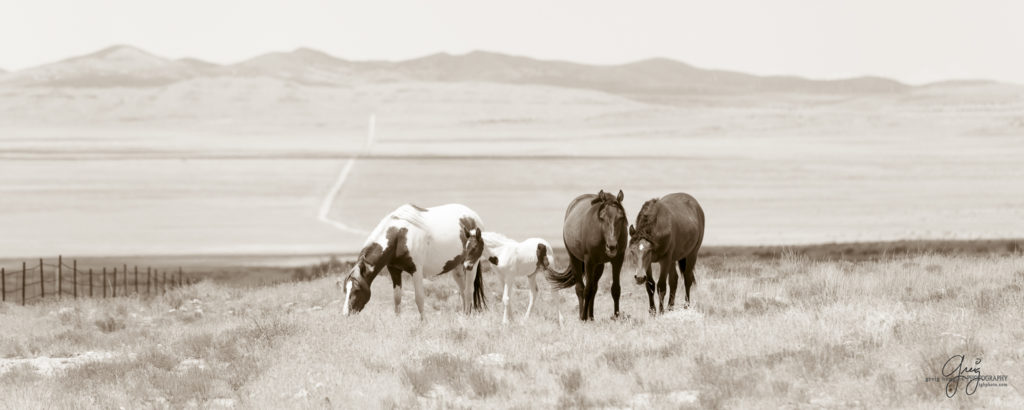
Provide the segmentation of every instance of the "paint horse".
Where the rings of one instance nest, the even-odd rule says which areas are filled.
[[[627,239],[627,221],[622,202],[624,196],[621,189],[616,197],[602,190],[597,194],[584,194],[574,199],[567,209],[563,226],[563,239],[570,258],[570,264],[563,273],[553,271],[546,276],[556,289],[564,289],[575,285],[579,303],[580,320],[594,320],[594,301],[599,281],[604,269],[604,264],[610,262],[612,267],[612,282],[611,293],[614,303],[614,318],[619,316],[619,298],[621,290],[619,278],[623,262]]]
[[[658,199],[652,199],[644,203],[636,219],[636,226],[629,226],[630,241],[628,253],[629,261],[634,270],[634,277],[638,284],[646,284],[651,313],[656,313],[654,299],[655,283],[652,275],[651,262],[657,262],[660,266],[659,278],[656,285],[659,298],[658,311],[663,313],[667,276],[670,290],[669,299],[669,310],[673,310],[678,279],[676,264],[685,281],[685,307],[689,307],[691,287],[695,284],[694,269],[697,259],[698,251],[702,243],[705,224],[705,217],[702,209],[696,199],[686,193],[672,193]]]
[[[481,309],[486,306],[479,262],[485,251],[482,236],[482,221],[476,213],[467,207],[459,204],[449,204],[428,208],[423,208],[408,204],[400,207],[386,216],[371,233],[360,253],[355,265],[340,284],[345,290],[344,314],[361,311],[371,296],[371,284],[380,272],[386,269],[390,275],[393,283],[395,313],[399,314],[402,294],[402,272],[411,273],[414,283],[416,304],[422,320],[424,312],[424,277],[432,279],[447,272],[452,272],[463,303],[463,310],[468,313],[473,309]],[[465,274],[476,269],[475,279],[471,279]]]
[[[497,272],[501,278],[504,286],[502,300],[504,306],[503,323],[508,323],[509,312],[510,290],[513,279],[517,277],[527,277],[529,284],[530,296],[528,305],[523,319],[528,320],[539,291],[536,279],[537,274],[551,272],[551,267],[554,263],[554,257],[552,247],[546,240],[538,238],[530,238],[520,242],[494,232],[484,232],[483,238],[487,251],[492,255],[489,259],[492,271]]]

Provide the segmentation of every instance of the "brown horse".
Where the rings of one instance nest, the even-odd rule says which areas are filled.
[[[578,197],[571,202],[566,212],[563,228],[563,240],[571,262],[564,272],[548,271],[547,277],[556,289],[564,289],[575,285],[579,303],[580,320],[594,320],[594,302],[599,280],[603,272],[605,263],[610,262],[612,266],[612,282],[611,293],[614,303],[614,316],[619,317],[620,275],[627,238],[626,232],[627,222],[625,212],[622,206],[623,194],[621,190],[614,196],[601,190],[597,195],[585,194]]]
[[[696,283],[693,273],[704,232],[705,218],[703,211],[696,199],[685,193],[675,193],[666,195],[660,199],[652,199],[644,203],[636,219],[636,226],[629,226],[630,241],[628,253],[629,261],[634,270],[634,277],[638,284],[646,284],[651,313],[655,313],[654,296],[655,284],[650,266],[653,260],[660,264],[660,273],[656,288],[659,295],[658,311],[664,312],[665,283],[667,275],[670,290],[669,299],[669,310],[673,310],[678,278],[675,268],[677,263],[684,280],[686,295],[686,307],[689,307],[691,286]]]

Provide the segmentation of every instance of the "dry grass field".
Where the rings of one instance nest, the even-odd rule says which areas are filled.
[[[576,407],[635,408],[774,408],[783,407],[1020,408],[1024,403],[1020,384],[1024,377],[1024,321],[1024,256],[1017,250],[1006,248],[971,254],[914,253],[853,259],[811,256],[792,251],[760,254],[711,253],[698,264],[693,308],[653,318],[646,313],[646,295],[641,287],[624,281],[622,320],[612,321],[607,274],[597,301],[596,323],[581,323],[572,318],[577,302],[569,290],[556,295],[543,291],[534,317],[521,321],[527,295],[522,282],[512,295],[514,323],[502,326],[497,282],[488,277],[489,311],[469,316],[457,313],[450,279],[428,282],[427,321],[419,321],[410,289],[406,291],[400,317],[393,314],[389,279],[375,282],[374,295],[363,314],[342,318],[334,278],[253,288],[239,288],[207,281],[151,299],[81,300],[27,306],[0,305],[0,398],[6,408],[412,408],[553,408]],[[981,359],[982,374],[1008,375],[1008,387],[980,387],[970,396],[961,388],[952,399],[944,396],[944,383],[924,381],[940,375],[943,363],[955,353]]]

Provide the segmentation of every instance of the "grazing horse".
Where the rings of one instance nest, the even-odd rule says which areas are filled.
[[[402,272],[411,273],[414,283],[416,304],[422,320],[424,311],[423,277],[432,278],[451,271],[463,302],[463,308],[467,313],[474,309],[480,309],[486,305],[478,261],[485,253],[482,236],[482,222],[478,215],[467,207],[457,204],[449,204],[428,208],[423,208],[408,204],[400,207],[386,216],[371,233],[360,253],[355,265],[341,283],[345,291],[344,315],[348,315],[350,311],[361,311],[369,299],[372,282],[380,272],[386,268],[393,282],[395,313],[399,313],[402,294]],[[472,272],[475,267],[476,273],[474,281],[468,278],[465,272]]]
[[[503,323],[508,323],[508,318],[511,282],[516,277],[528,277],[530,289],[530,298],[524,317],[524,321],[528,319],[539,291],[535,276],[540,272],[549,273],[554,262],[554,257],[552,247],[546,240],[538,238],[530,238],[520,242],[514,240],[496,232],[484,232],[483,239],[487,250],[491,256],[489,260],[493,270],[500,274],[504,287],[502,301],[504,306]]]
[[[704,234],[705,218],[703,211],[696,199],[685,193],[674,193],[666,195],[660,199],[652,199],[644,203],[636,219],[636,226],[629,226],[630,241],[628,253],[629,261],[634,270],[634,277],[638,284],[646,284],[651,313],[656,313],[654,302],[655,283],[652,275],[651,264],[653,260],[660,264],[660,275],[656,286],[659,297],[658,311],[664,312],[665,283],[667,275],[670,290],[669,299],[669,310],[673,310],[678,279],[676,268],[676,263],[684,279],[686,298],[684,307],[688,307],[690,302],[690,289],[695,283],[693,272]]]
[[[621,202],[624,196],[621,190],[614,196],[601,190],[598,194],[584,194],[573,200],[567,209],[563,226],[563,239],[570,258],[570,265],[562,272],[551,271],[547,276],[556,289],[564,289],[575,285],[579,303],[580,320],[594,320],[594,302],[599,280],[603,272],[605,263],[610,262],[612,266],[612,282],[611,293],[614,303],[614,317],[619,317],[620,275],[627,238],[626,227],[628,223]]]

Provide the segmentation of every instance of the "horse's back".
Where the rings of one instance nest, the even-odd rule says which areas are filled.
[[[598,196],[595,194],[582,194],[577,197],[571,202],[567,208],[565,216],[565,222],[569,222],[571,217],[577,217],[577,215],[582,215],[586,210],[590,208],[590,202]]]
[[[680,193],[667,194],[659,200],[659,205],[663,207],[671,216],[671,222],[673,229],[673,233],[683,237],[677,240],[687,244],[686,248],[695,248],[691,251],[695,251],[702,243],[705,225],[704,213],[698,201],[692,196],[686,193]]]
[[[418,270],[428,277],[440,273],[445,263],[462,253],[461,228],[460,222],[464,219],[471,221],[475,228],[482,229],[482,221],[476,212],[461,204],[446,204],[428,208],[424,208],[409,204],[405,204],[388,214],[366,242],[380,242],[388,227],[408,228],[407,245]]]
[[[671,207],[672,209],[681,214],[699,221],[699,225],[703,228],[704,216],[702,208],[697,200],[689,194],[680,192],[666,195],[658,201]]]
[[[542,245],[546,248],[545,253],[545,257],[549,265],[554,265],[554,252],[549,242],[541,238],[529,238],[518,243],[515,251],[516,265],[514,270],[516,275],[525,276],[535,272],[538,261],[538,246]]]
[[[585,240],[583,231],[586,227],[585,224],[587,212],[592,208],[592,200],[598,196],[594,194],[583,194],[572,200],[567,208],[565,218],[563,224],[563,240],[567,251],[571,254],[581,252],[586,245],[583,241]],[[576,254],[577,258],[583,254]]]

